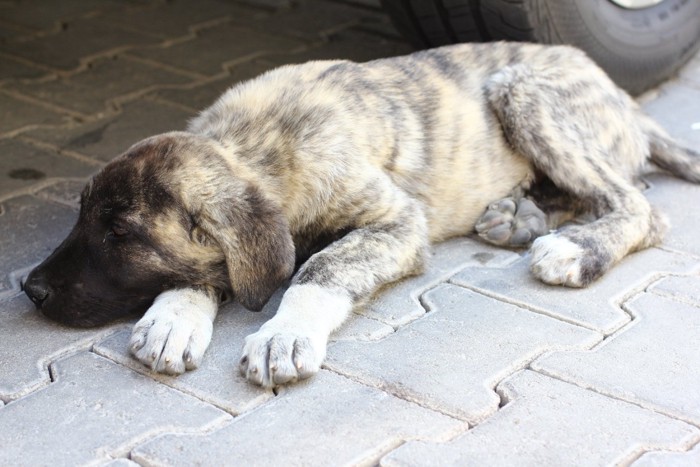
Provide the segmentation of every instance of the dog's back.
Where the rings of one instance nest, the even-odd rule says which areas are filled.
[[[269,182],[294,226],[318,221],[309,217],[308,199],[326,200],[322,210],[327,221],[336,224],[356,211],[348,208],[348,202],[363,205],[373,190],[365,185],[368,173],[382,171],[396,187],[425,203],[431,239],[436,240],[469,232],[487,203],[505,196],[517,186],[527,186],[534,177],[534,165],[511,148],[512,128],[506,131],[493,108],[499,93],[511,93],[507,80],[514,73],[532,73],[534,86],[549,86],[551,91],[535,103],[523,98],[519,112],[542,130],[567,138],[567,131],[586,135],[592,157],[607,163],[628,181],[637,176],[650,154],[649,126],[632,99],[616,87],[582,52],[567,46],[551,47],[529,44],[498,43],[458,45],[360,64],[344,61],[322,61],[281,67],[231,89],[192,123],[190,130],[208,135],[236,148],[236,156]],[[655,143],[655,162],[684,173],[689,163],[672,163],[687,152],[663,150]],[[564,101],[571,103],[577,114],[554,117]],[[564,125],[574,120],[576,129]],[[654,135],[652,141],[663,141]]]

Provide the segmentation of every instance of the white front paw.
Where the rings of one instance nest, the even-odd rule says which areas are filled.
[[[327,337],[291,327],[263,326],[260,331],[246,337],[243,353],[240,362],[240,372],[250,381],[264,387],[269,387],[298,381],[309,377],[318,372],[326,354],[326,343]]]
[[[137,322],[133,330],[130,342],[130,349],[135,358],[155,371],[175,375],[198,367],[211,340],[213,328],[213,321],[216,311],[216,304],[202,292],[186,289],[162,293],[141,320]]]

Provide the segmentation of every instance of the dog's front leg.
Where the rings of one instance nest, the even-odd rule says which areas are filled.
[[[425,218],[421,210],[413,203],[409,203],[392,216],[354,230],[309,259],[297,273],[284,296],[276,315],[262,326],[258,332],[247,337],[240,363],[240,372],[254,383],[267,387],[293,382],[310,376],[318,371],[326,354],[326,346],[330,333],[341,325],[356,304],[366,298],[381,285],[417,271],[422,265],[428,244]]]
[[[137,359],[155,371],[170,374],[180,374],[187,370],[192,370],[198,366],[211,340],[214,320],[218,310],[218,298],[215,290],[208,288],[184,288],[167,291],[159,295],[143,317],[134,327],[130,342],[130,350]]]

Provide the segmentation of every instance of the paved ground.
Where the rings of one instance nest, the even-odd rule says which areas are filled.
[[[213,343],[202,368],[177,378],[150,374],[127,355],[130,321],[92,330],[65,329],[41,317],[19,291],[18,280],[60,242],[76,218],[76,194],[87,176],[139,138],[164,130],[184,128],[186,120],[228,86],[276,65],[318,58],[371,59],[410,51],[371,2],[312,2],[303,7],[284,8],[285,0],[219,3],[212,0],[148,4],[94,0],[30,1],[24,6],[0,0],[0,465],[151,464],[259,465],[361,465],[569,464],[700,465],[700,216],[700,188],[657,174],[649,176],[648,196],[669,214],[674,226],[663,246],[635,254],[587,290],[569,290],[541,285],[527,275],[527,253],[493,249],[467,237],[436,246],[427,274],[390,287],[334,337],[325,368],[312,380],[273,393],[246,384],[235,369],[243,338],[274,313],[274,302],[258,315],[229,304],[218,317]],[[678,77],[645,97],[645,107],[686,144],[700,147],[700,59],[696,58]]]

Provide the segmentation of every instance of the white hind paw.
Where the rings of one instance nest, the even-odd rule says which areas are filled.
[[[565,285],[571,287],[584,287],[588,281],[583,280],[582,267],[586,252],[583,248],[564,237],[552,234],[535,239],[530,251],[532,256],[530,268],[533,274],[545,283],[557,285]]]

